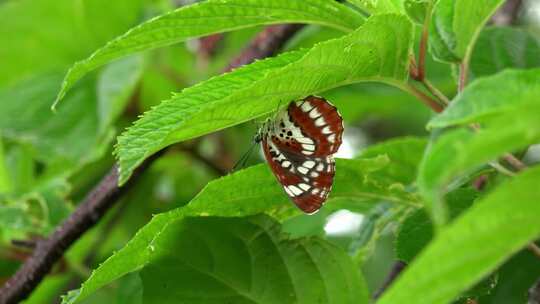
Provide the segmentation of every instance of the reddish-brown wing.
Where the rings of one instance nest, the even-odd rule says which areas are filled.
[[[315,152],[309,156],[318,157],[324,157],[336,153],[342,142],[343,125],[341,116],[335,107],[324,98],[314,96],[310,96],[300,101],[294,102],[289,105],[288,110],[289,115],[293,123],[300,127],[304,136],[314,140],[315,144]]]
[[[343,131],[342,120],[336,108],[322,98],[311,96],[303,100],[291,103],[286,111],[281,112],[271,124],[262,140],[264,154],[272,170],[288,195],[298,207],[307,213],[312,213],[318,210],[326,200],[331,189],[335,170],[335,165],[331,154],[335,153],[339,147]]]

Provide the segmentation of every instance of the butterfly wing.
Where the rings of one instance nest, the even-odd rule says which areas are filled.
[[[322,158],[305,158],[304,155],[292,153],[286,150],[280,151],[273,141],[263,140],[262,144],[264,153],[272,171],[292,201],[303,211],[310,214],[319,210],[327,198],[332,187],[335,170],[335,165],[334,160],[331,156]]]
[[[312,213],[318,210],[326,200],[332,187],[335,170],[335,165],[332,154],[336,152],[341,144],[343,128],[342,119],[336,108],[324,99],[319,97],[310,96],[302,100],[291,103],[286,110],[279,114],[263,140],[263,150],[273,172],[289,196],[298,207],[307,213]]]

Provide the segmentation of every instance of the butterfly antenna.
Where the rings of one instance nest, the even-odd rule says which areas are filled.
[[[257,144],[258,143],[254,141],[250,146],[249,148],[242,156],[233,167],[231,171],[232,172],[234,172],[245,167],[245,166],[251,155],[254,148]]]
[[[274,112],[274,120],[276,119],[279,112],[280,107],[282,103],[282,100],[280,99],[278,104]]]

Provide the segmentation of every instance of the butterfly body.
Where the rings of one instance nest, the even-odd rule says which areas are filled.
[[[261,142],[265,157],[272,171],[292,201],[302,210],[307,213],[315,213],[326,200],[331,190],[335,171],[335,163],[332,155],[336,153],[342,141],[343,126],[341,116],[335,107],[322,97],[310,96],[302,100],[291,102],[285,110],[279,112],[275,118],[267,120],[260,130],[256,140]]]

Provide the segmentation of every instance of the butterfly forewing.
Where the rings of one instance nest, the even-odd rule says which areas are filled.
[[[341,117],[334,106],[321,97],[310,96],[302,100],[290,104],[286,110],[279,113],[274,120],[270,120],[263,128],[262,145],[265,156],[272,170],[288,195],[299,208],[307,213],[312,213],[318,210],[326,200],[332,187],[335,170],[334,160],[332,154],[338,150],[341,140],[343,129]]]

